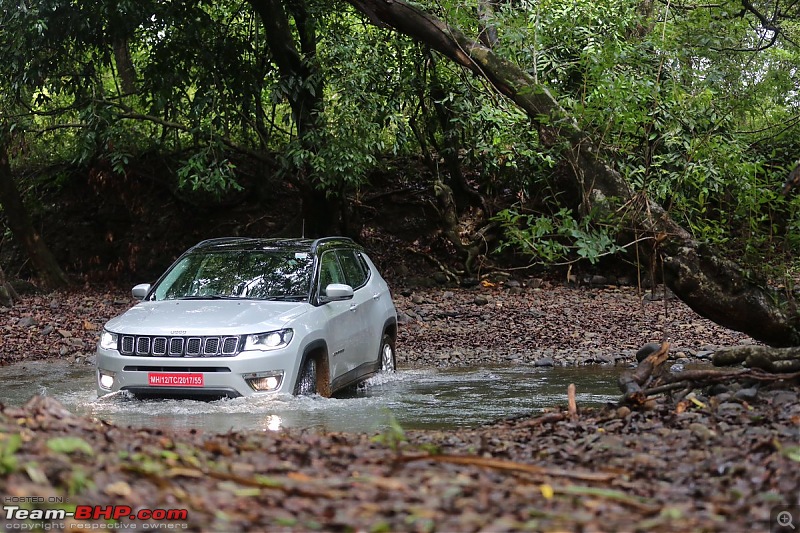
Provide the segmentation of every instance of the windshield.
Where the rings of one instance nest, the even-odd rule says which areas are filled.
[[[302,300],[308,298],[313,262],[312,254],[303,252],[271,251],[232,251],[198,252],[187,255],[171,268],[154,290],[153,300],[237,298],[280,300]]]

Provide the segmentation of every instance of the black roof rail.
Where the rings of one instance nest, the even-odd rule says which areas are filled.
[[[318,247],[328,243],[337,242],[342,242],[355,245],[355,241],[349,237],[335,236],[331,236],[319,238],[314,240],[311,245],[311,249],[312,253],[317,251]]]
[[[244,240],[239,237],[219,237],[217,238],[206,239],[196,244],[189,249],[199,248],[219,243],[228,242],[233,242],[237,240]]]

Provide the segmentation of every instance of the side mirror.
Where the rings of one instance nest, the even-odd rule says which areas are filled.
[[[345,284],[331,283],[325,289],[325,293],[321,299],[324,302],[348,300],[353,298],[354,292],[353,288],[350,286]]]
[[[150,284],[145,283],[143,284],[139,284],[133,287],[132,292],[132,297],[138,300],[143,300],[151,288]]]

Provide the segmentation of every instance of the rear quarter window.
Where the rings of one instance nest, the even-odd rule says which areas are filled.
[[[339,250],[337,253],[348,284],[354,288],[352,289],[357,289],[365,285],[369,277],[369,272],[366,265],[358,253],[352,250]]]

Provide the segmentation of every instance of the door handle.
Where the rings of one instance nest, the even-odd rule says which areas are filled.
[[[358,307],[356,304],[352,304],[349,309],[352,312],[356,312],[356,311]]]
[[[381,299],[380,298],[381,294],[379,293],[375,293],[372,298],[375,300]]]

